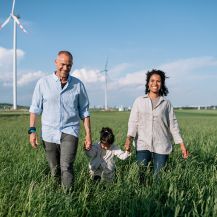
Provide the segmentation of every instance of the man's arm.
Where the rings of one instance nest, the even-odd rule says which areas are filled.
[[[85,149],[87,150],[90,150],[92,145],[91,129],[90,117],[88,116],[89,117],[85,117],[83,120],[83,122],[85,130],[85,143],[84,141],[85,145]]]
[[[35,132],[31,132],[29,138],[30,144],[31,144],[33,148],[37,148],[38,144],[37,136],[36,131]],[[34,113],[30,112],[30,128],[34,128],[36,125],[37,115]]]

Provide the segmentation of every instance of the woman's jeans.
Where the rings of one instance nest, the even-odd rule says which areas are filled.
[[[149,163],[153,158],[154,171],[154,175],[157,175],[161,169],[165,166],[168,159],[168,155],[166,154],[159,154],[151,152],[147,150],[143,150],[141,151],[137,151],[136,154],[137,163],[146,167],[147,167]]]

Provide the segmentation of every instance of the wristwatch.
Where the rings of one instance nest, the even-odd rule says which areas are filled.
[[[36,133],[36,127],[30,127],[28,130],[28,134],[35,133]]]

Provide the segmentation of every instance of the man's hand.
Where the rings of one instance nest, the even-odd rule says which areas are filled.
[[[84,144],[86,150],[90,150],[92,146],[91,130],[90,117],[88,116],[89,117],[85,117],[83,120],[85,131],[86,134]]]
[[[84,146],[86,150],[90,150],[92,146],[92,141],[91,136],[87,135],[86,135],[84,143]]]
[[[33,149],[37,148],[38,144],[37,135],[36,133],[31,133],[29,137],[30,145],[31,143],[32,148],[35,148]]]
[[[37,117],[38,116],[34,113],[30,112],[30,125],[29,125],[30,127],[28,132],[29,134],[29,140],[32,147],[33,148],[35,149],[36,147],[37,149],[38,143],[36,131],[36,127],[35,129]]]

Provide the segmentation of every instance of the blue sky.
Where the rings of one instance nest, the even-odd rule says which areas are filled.
[[[108,72],[109,76],[108,87],[108,106],[131,106],[136,97],[144,94],[145,73],[154,68],[164,70],[170,78],[166,81],[170,92],[168,96],[174,106],[207,105],[216,105],[217,85],[217,1],[213,0],[154,0],[150,1],[144,0],[67,0],[63,1],[51,0],[41,1],[16,0],[15,13],[21,16],[20,21],[27,30],[28,34],[23,33],[19,28],[17,32],[18,64],[18,104],[30,106],[32,93],[37,80],[41,77],[51,73],[55,70],[54,61],[59,50],[68,50],[72,52],[74,59],[72,74],[81,79],[84,83],[88,92],[91,106],[104,105],[104,75],[100,72],[104,67],[107,56],[108,58]],[[12,45],[13,23],[12,21],[0,31],[0,102],[7,102],[12,103]],[[0,24],[8,17],[11,9],[12,0],[0,0]]]

